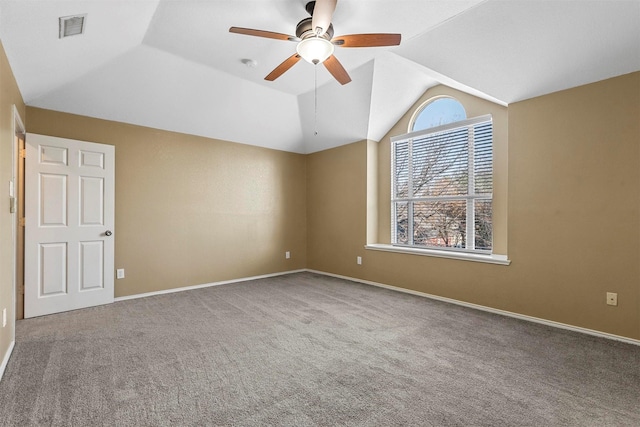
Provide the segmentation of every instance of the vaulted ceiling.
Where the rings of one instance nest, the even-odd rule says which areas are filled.
[[[307,17],[306,0],[0,0],[0,36],[26,105],[294,152],[308,153],[364,139],[380,140],[426,89],[441,83],[504,105],[510,103],[640,70],[640,0],[565,1],[519,0],[338,0],[333,20],[336,35],[385,32],[402,34],[401,46],[380,48],[337,48],[335,53],[353,80],[342,87],[324,68],[301,61],[273,83],[263,79],[271,70],[295,52],[295,43],[228,33],[229,27],[239,26],[295,35],[296,23]],[[87,13],[85,34],[60,39],[58,17]],[[246,59],[255,60],[255,68],[244,65]]]

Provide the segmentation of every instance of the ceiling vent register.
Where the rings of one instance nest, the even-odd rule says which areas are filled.
[[[86,19],[86,14],[82,15],[77,15],[62,17],[59,18],[59,37],[60,39],[76,35],[84,34]]]

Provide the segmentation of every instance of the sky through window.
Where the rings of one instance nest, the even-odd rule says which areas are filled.
[[[426,129],[443,125],[463,120],[467,118],[464,108],[457,100],[447,97],[442,97],[434,100],[425,105],[416,117],[410,132]]]

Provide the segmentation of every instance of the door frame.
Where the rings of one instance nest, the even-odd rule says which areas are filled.
[[[24,206],[24,186],[19,183],[24,183],[24,167],[20,168],[18,163],[21,161],[20,148],[20,141],[24,144],[26,133],[24,123],[15,104],[12,105],[13,119],[13,130],[12,134],[14,141],[12,145],[13,158],[12,165],[12,176],[11,185],[13,194],[10,195],[16,200],[16,209],[12,216],[13,264],[13,301],[14,313],[13,332],[15,340],[15,320],[22,319],[24,310],[24,303],[19,307],[21,299],[19,293],[24,286],[17,281],[24,278],[24,230],[20,223],[19,214],[24,215],[24,209],[20,209],[20,206]]]

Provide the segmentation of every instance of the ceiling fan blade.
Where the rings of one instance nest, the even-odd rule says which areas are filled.
[[[296,53],[284,61],[273,70],[270,74],[265,77],[265,80],[273,81],[279,77],[287,71],[301,59],[300,55]]]
[[[296,41],[300,41],[297,37],[280,33],[254,29],[237,27],[231,27],[228,32],[234,33],[253,36],[275,39],[279,40]]]
[[[323,63],[326,68],[340,84],[344,85],[352,81],[349,75],[342,65],[334,55],[332,55],[327,59]]]
[[[312,16],[312,27],[315,34],[321,36],[325,33],[331,24],[332,20],[332,16],[337,4],[337,0],[316,0]]]
[[[334,45],[342,47],[368,47],[391,46],[399,45],[401,41],[401,34],[374,33],[376,34],[357,34],[334,37],[331,41]]]

